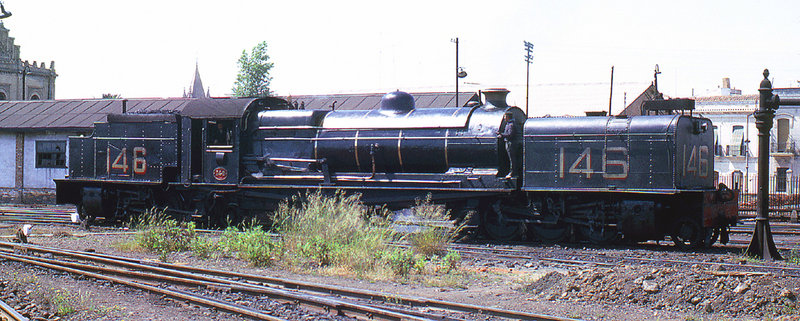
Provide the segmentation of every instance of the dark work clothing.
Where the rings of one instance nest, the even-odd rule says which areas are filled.
[[[518,154],[517,151],[518,146],[516,144],[518,137],[516,130],[516,124],[512,121],[508,121],[499,136],[504,139],[505,147],[509,160],[509,169],[508,176],[513,176],[518,172],[517,163]]]
[[[512,121],[508,122],[507,122],[501,134],[499,135],[506,141],[512,141],[516,140],[516,124]]]

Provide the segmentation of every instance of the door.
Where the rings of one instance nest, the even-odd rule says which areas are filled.
[[[236,184],[238,181],[238,159],[239,149],[238,144],[237,125],[235,120],[217,119],[215,120],[206,120],[204,125],[203,164],[204,171],[203,175],[205,183],[230,184]]]

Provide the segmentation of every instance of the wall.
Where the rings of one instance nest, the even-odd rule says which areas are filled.
[[[59,141],[66,141],[68,150],[68,137],[80,134],[73,132],[27,132],[23,133],[11,132],[0,132],[0,203],[55,203],[55,184],[53,179],[64,178],[68,172],[68,168],[36,168],[36,141],[44,140]],[[17,159],[22,159],[22,177],[18,177]],[[18,141],[23,142],[22,155],[17,154]],[[67,164],[70,162],[67,154]]]
[[[68,149],[68,136],[76,134],[73,133],[26,133],[24,147],[25,153],[24,164],[24,188],[44,188],[55,189],[55,184],[52,179],[59,178],[64,178],[68,172],[68,168],[36,168],[36,141],[43,140],[62,140],[67,141],[67,151]],[[67,165],[69,160],[67,158]]]
[[[0,132],[0,188],[15,188],[15,169],[16,161],[15,163],[16,134],[12,132]]]

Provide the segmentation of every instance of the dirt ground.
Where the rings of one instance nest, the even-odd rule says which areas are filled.
[[[770,274],[760,275],[736,276],[720,267],[693,266],[689,268],[676,268],[649,266],[628,266],[606,267],[556,266],[536,260],[526,261],[465,258],[458,279],[446,281],[416,278],[389,282],[320,275],[307,271],[301,273],[269,268],[252,268],[245,262],[233,259],[205,260],[183,253],[169,256],[170,262],[296,279],[401,294],[498,307],[585,320],[800,320],[800,307],[797,300],[800,293],[800,278]],[[240,318],[208,308],[192,305],[125,287],[25,265],[0,259],[0,298],[35,320],[236,320]],[[86,250],[158,261],[158,255],[120,250],[119,244],[133,235],[94,235],[81,237],[85,232],[76,228],[36,226],[29,241],[35,244],[77,250]],[[692,254],[692,260],[731,262],[741,261],[741,257],[728,254]],[[654,257],[685,259],[685,252],[653,253]],[[0,236],[12,235],[15,227],[0,227]],[[318,315],[297,315],[297,319],[327,319]],[[578,249],[575,251],[611,251],[615,250]],[[485,316],[471,316],[476,320],[485,320]],[[534,244],[529,247],[548,248]]]

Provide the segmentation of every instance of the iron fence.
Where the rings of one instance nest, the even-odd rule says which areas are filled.
[[[782,217],[789,218],[791,211],[800,212],[800,178],[792,175],[786,175],[781,174],[769,176],[769,191],[770,216],[777,218]],[[754,212],[757,207],[757,202],[758,180],[756,175],[751,175],[747,178],[740,174],[735,174],[719,177],[718,176],[717,183],[723,183],[728,187],[740,190],[739,205],[740,209],[746,212],[750,211]]]

